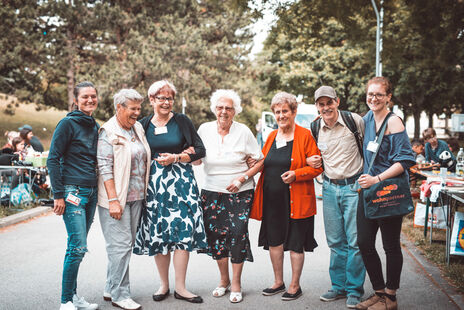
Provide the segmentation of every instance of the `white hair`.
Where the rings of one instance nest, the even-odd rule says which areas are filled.
[[[233,105],[235,110],[235,114],[239,114],[242,110],[241,104],[241,100],[239,96],[234,90],[226,89],[217,89],[212,95],[210,101],[211,103],[210,108],[213,113],[215,113],[218,102],[221,98],[225,98],[229,99],[233,101]]]
[[[177,92],[175,87],[173,84],[166,80],[155,81],[149,88],[148,91],[148,97],[155,96],[163,87],[167,86],[171,89],[175,96]]]
[[[119,104],[123,106],[126,106],[127,101],[131,100],[132,101],[136,101],[141,102],[144,100],[143,96],[134,89],[122,89],[116,93],[113,97],[114,101],[114,106],[115,110],[117,109],[117,105]]]

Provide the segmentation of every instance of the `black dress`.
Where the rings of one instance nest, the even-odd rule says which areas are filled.
[[[283,182],[281,176],[283,173],[289,170],[291,163],[291,158],[293,146],[293,141],[289,141],[286,146],[277,149],[275,140],[264,161],[263,200],[263,217],[259,235],[258,246],[263,246],[267,251],[271,247],[283,245],[285,251],[289,250],[300,253],[304,251],[312,251],[318,245],[314,238],[314,216],[303,219],[290,219],[290,198],[289,185]]]

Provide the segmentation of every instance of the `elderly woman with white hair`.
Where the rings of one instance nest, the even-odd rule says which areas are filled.
[[[114,106],[116,114],[100,127],[97,151],[97,157],[99,172],[98,185],[99,189],[98,194],[99,215],[101,226],[105,239],[108,259],[106,284],[103,296],[104,300],[111,301],[113,305],[124,309],[141,309],[140,305],[132,300],[130,292],[129,275],[129,265],[132,249],[146,194],[149,174],[150,157],[150,149],[142,125],[136,121],[140,114],[143,98],[135,89],[123,89],[114,95]]]
[[[200,126],[198,132],[206,146],[206,156],[202,161],[204,165],[205,179],[201,195],[201,200],[208,243],[208,248],[205,252],[217,261],[220,273],[220,280],[219,285],[212,293],[214,297],[222,297],[231,286],[230,302],[235,303],[242,301],[241,282],[241,277],[243,266],[245,260],[252,262],[253,258],[248,233],[248,224],[250,208],[253,200],[254,186],[253,177],[259,169],[259,164],[249,168],[246,161],[250,157],[259,163],[263,156],[254,136],[246,125],[234,121],[234,116],[242,111],[240,98],[236,92],[232,90],[219,89],[212,94],[211,101],[211,110],[216,116],[217,120],[205,123]],[[229,276],[229,257],[232,264],[232,282]]]
[[[147,207],[143,212],[136,238],[136,243],[134,249],[134,254],[155,256],[155,261],[159,272],[161,285],[157,292],[153,296],[153,301],[163,301],[169,294],[169,268],[171,257],[170,253],[174,251],[173,262],[175,273],[175,285],[174,298],[194,303],[199,303],[203,302],[202,298],[188,291],[185,286],[186,271],[190,252],[206,248],[206,238],[200,205],[199,192],[190,161],[201,159],[205,153],[205,148],[190,119],[185,115],[172,112],[173,104],[176,91],[175,86],[163,79],[152,84],[148,90],[148,94],[154,113],[144,118],[140,122],[144,128],[147,139],[150,146],[152,159],[148,188]]]
[[[297,125],[295,121],[298,104],[294,95],[284,92],[275,94],[271,102],[271,108],[276,118],[278,129],[270,133],[262,150],[265,156],[262,173],[258,181],[250,217],[257,220],[262,220],[258,241],[258,245],[269,251],[275,278],[273,285],[263,290],[262,294],[266,296],[274,295],[286,291],[280,298],[287,301],[299,298],[302,294],[300,283],[300,278],[304,262],[305,252],[312,251],[317,245],[314,236],[314,216],[316,212],[316,203],[313,179],[322,172],[322,168],[313,168],[306,165],[306,158],[315,155],[321,155],[309,130]],[[290,286],[286,288],[283,279],[283,269],[284,251],[290,251],[290,258],[292,269],[292,276]]]

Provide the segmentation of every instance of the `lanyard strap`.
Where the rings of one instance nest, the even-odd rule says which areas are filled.
[[[387,122],[389,118],[393,113],[394,112],[389,112],[385,118],[382,124],[377,133],[377,137],[376,141],[378,145],[378,146],[371,160],[368,170],[367,174],[369,174],[378,152],[384,136],[385,131],[387,127]]]

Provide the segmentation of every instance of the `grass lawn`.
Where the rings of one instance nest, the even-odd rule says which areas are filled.
[[[18,131],[18,128],[25,124],[31,125],[33,129],[33,133],[40,139],[46,150],[49,149],[52,135],[57,123],[68,113],[65,111],[60,111],[53,108],[37,111],[35,104],[26,104],[17,102],[16,98],[8,95],[0,94],[0,115],[1,119],[0,126],[0,133],[3,137],[1,144],[2,147],[6,142],[6,138],[2,135],[7,131],[12,131],[10,130]],[[6,114],[5,111],[9,102],[14,105],[15,114],[13,115]]]

